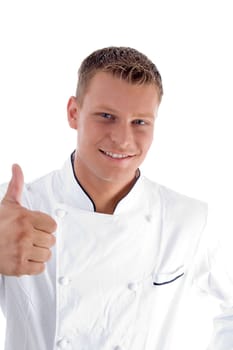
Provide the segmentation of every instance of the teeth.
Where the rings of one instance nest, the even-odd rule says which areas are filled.
[[[119,159],[128,157],[128,155],[118,154],[117,154],[110,152],[104,151],[105,154],[113,158],[118,158]]]

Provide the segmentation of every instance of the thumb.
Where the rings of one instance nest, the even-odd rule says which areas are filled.
[[[21,203],[21,199],[23,190],[24,182],[24,176],[21,167],[17,164],[13,164],[12,169],[12,177],[10,181],[8,186],[7,191],[3,200],[4,203],[4,201],[11,202],[19,204]]]

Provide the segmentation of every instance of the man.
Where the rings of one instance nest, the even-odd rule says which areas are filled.
[[[5,349],[41,350],[62,349],[109,350],[162,350],[175,349],[173,334],[185,293],[197,274],[203,281],[211,281],[212,272],[205,265],[201,269],[192,263],[197,260],[199,243],[206,222],[207,212],[206,204],[179,194],[144,177],[139,169],[152,143],[154,126],[163,91],[160,75],[155,65],[144,55],[134,49],[122,47],[108,47],[94,52],[84,60],[80,67],[76,96],[69,99],[67,109],[69,125],[78,131],[77,148],[61,170],[55,171],[29,184],[24,185],[22,169],[16,164],[12,169],[13,175],[9,185],[1,188],[2,196],[0,211],[0,241],[1,305],[7,321],[6,342]],[[214,350],[233,349],[232,335],[222,332],[226,330],[217,322],[218,328],[209,349]],[[212,281],[212,287],[215,293],[221,290],[221,299],[229,306],[232,301],[231,296]],[[229,321],[229,314],[224,320],[225,324]]]

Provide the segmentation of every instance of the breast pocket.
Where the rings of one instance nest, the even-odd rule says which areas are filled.
[[[171,284],[180,279],[184,276],[185,272],[184,271],[184,266],[182,265],[170,272],[161,272],[159,271],[154,273],[153,278],[153,285],[156,286],[160,286],[164,285]]]

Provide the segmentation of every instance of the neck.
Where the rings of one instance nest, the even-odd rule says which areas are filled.
[[[75,174],[79,182],[88,194],[94,203],[95,204],[96,212],[108,214],[113,214],[116,207],[118,203],[121,199],[127,195],[135,183],[137,179],[139,171],[136,172],[137,176],[135,176],[129,181],[125,183],[119,182],[114,182],[106,181],[90,176],[92,175],[87,176],[82,172],[81,167],[78,166],[77,158],[74,162],[74,168]]]
[[[95,204],[96,210],[97,212],[102,213],[109,214],[113,214],[117,205],[122,198],[126,196],[133,186],[135,182],[135,180],[134,180],[129,183],[124,185],[125,186],[110,186],[102,183],[98,186],[96,187],[86,182],[84,185],[80,182],[87,192],[92,199]]]

